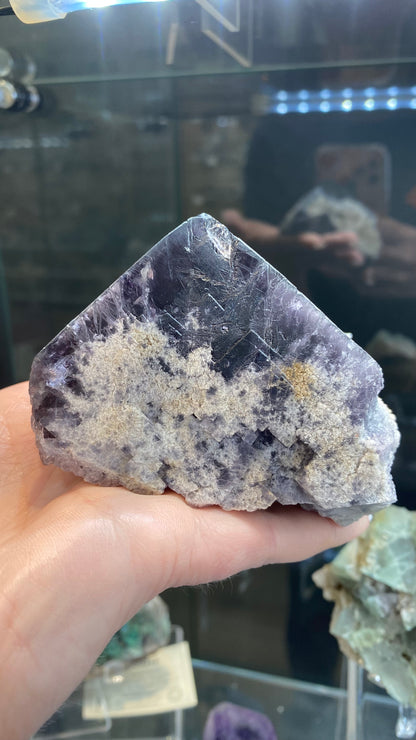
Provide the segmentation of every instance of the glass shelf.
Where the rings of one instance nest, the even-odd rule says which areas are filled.
[[[303,70],[362,68],[375,68],[388,67],[393,74],[394,69],[416,63],[412,35],[416,25],[416,14],[403,8],[386,9],[375,18],[371,10],[371,0],[361,0],[358,19],[353,14],[353,9],[342,8],[330,18],[323,7],[318,13],[293,0],[289,9],[283,0],[266,3],[249,0],[234,0],[227,5],[211,0],[180,1],[176,2],[129,5],[82,11],[71,14],[61,23],[40,24],[29,28],[13,17],[2,18],[0,43],[20,50],[33,60],[37,68],[36,83],[40,85],[192,77],[232,74],[293,72]],[[344,26],[357,23],[353,41],[343,38]]]
[[[217,66],[213,64],[199,65],[192,69],[184,70],[177,70],[164,67],[160,69],[142,70],[134,72],[87,75],[49,76],[40,76],[35,79],[37,85],[58,85],[137,81],[150,79],[167,79],[200,78],[214,76],[278,73],[305,71],[311,71],[361,68],[395,66],[399,65],[403,67],[416,64],[416,56],[402,58],[390,58],[363,60],[343,60],[331,62],[310,62],[286,63],[271,65],[263,65],[259,64],[249,67],[222,64]]]
[[[185,713],[185,740],[196,740],[200,738],[208,712],[216,704],[226,700],[265,713],[274,724],[278,737],[288,740],[323,740],[346,740],[347,690],[328,687],[242,669],[233,668],[194,659],[193,663],[199,700],[199,706]],[[366,686],[362,706],[362,719],[363,731],[361,740],[392,740],[395,736],[395,728],[398,712],[398,704],[386,695]]]
[[[192,660],[199,703],[195,708],[163,715],[145,716],[111,720],[105,713],[106,701],[105,691],[102,691],[103,717],[102,721],[88,722],[82,719],[83,691],[81,686],[54,716],[54,724],[49,722],[35,739],[56,740],[82,738],[96,740],[179,740],[201,740],[208,712],[219,702],[231,702],[266,714],[273,723],[278,737],[287,740],[297,740],[301,737],[305,740],[348,740],[346,715],[347,709],[347,689],[329,687],[266,674],[254,671],[229,667],[200,660]],[[392,740],[395,736],[395,730],[398,714],[398,704],[379,690],[366,683],[361,704],[361,734],[353,740]]]

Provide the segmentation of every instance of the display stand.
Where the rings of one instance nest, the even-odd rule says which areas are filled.
[[[253,60],[253,47],[254,29],[253,0],[229,0],[225,4],[214,0],[196,0],[201,6],[201,31],[242,66],[248,68],[252,66]]]
[[[185,711],[157,712],[145,715],[114,716],[114,710],[123,705],[121,686],[125,683],[124,696],[128,695],[130,690],[142,696],[144,690],[152,691],[153,679],[150,675],[146,686],[132,683],[129,677],[129,665],[119,661],[109,662],[99,674],[95,673],[86,693],[86,681],[46,724],[32,740],[190,740],[200,740],[208,713],[217,704],[225,700],[265,713],[275,726],[277,736],[290,740],[323,740],[377,740],[410,739],[415,737],[416,723],[416,712],[412,709],[401,707],[382,690],[368,680],[363,670],[355,662],[344,660],[343,687],[333,688],[206,662],[194,659],[193,666],[199,700],[198,705]],[[85,719],[86,699],[90,708],[92,703],[100,717]],[[181,642],[184,632],[179,628],[173,628],[172,643]]]
[[[346,723],[346,740],[361,740],[362,736],[362,729],[363,675],[362,669],[353,660],[347,660],[347,700]]]
[[[400,740],[410,740],[416,737],[416,712],[413,708],[400,705],[388,696],[384,691],[374,694],[374,690],[366,677],[363,669],[355,661],[347,660],[347,701],[346,724],[346,740],[373,740],[373,736],[368,729],[371,724],[371,716],[377,708],[381,709],[382,705],[390,707],[392,713],[398,714],[394,729],[394,734],[389,735]],[[377,677],[373,678],[373,686],[378,684]]]
[[[198,707],[184,714],[184,736],[186,740],[196,740],[202,737],[203,727],[208,713],[218,702],[229,701],[262,712],[268,716],[275,728],[277,737],[287,740],[347,740],[394,740],[398,713],[398,704],[384,692],[368,682],[360,668],[354,664],[349,667],[350,691],[348,691],[348,665],[345,659],[343,688],[334,688],[265,674],[257,672],[194,660],[193,663],[199,701]]]
[[[151,714],[135,714],[135,710],[128,709],[145,696],[150,699],[160,688],[155,680],[155,672],[137,671],[132,675],[135,667],[147,665],[145,661],[110,661],[101,666],[96,666],[86,679],[31,740],[100,740],[116,738],[122,740],[183,740],[183,712],[180,708],[173,711],[156,711]],[[170,645],[183,643],[183,628],[173,625]],[[153,668],[156,661],[150,655]]]
[[[82,740],[103,740],[110,737],[110,732],[112,724],[105,699],[102,684],[97,684],[96,701],[101,710],[102,715],[101,719],[85,720],[82,713],[83,703],[84,684],[81,684],[58,710],[42,727],[32,740]]]

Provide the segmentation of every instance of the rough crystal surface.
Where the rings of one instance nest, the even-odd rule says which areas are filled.
[[[203,740],[277,740],[276,732],[269,718],[265,715],[259,712],[234,704],[227,702],[222,702],[213,708],[209,714],[204,729]]]
[[[96,663],[100,665],[110,660],[132,660],[142,658],[168,643],[171,635],[171,624],[167,605],[158,595],[142,607],[139,612],[122,627],[113,637],[99,657]]]
[[[286,216],[281,226],[283,233],[290,235],[298,234],[304,232],[328,233],[338,231],[353,231],[357,238],[357,247],[365,257],[375,258],[379,256],[381,248],[381,237],[378,229],[376,216],[367,207],[344,192],[339,193],[336,188],[326,187],[316,187],[296,203]]]
[[[254,510],[267,507],[277,499],[284,504],[299,504],[345,524],[396,500],[390,470],[399,435],[393,415],[377,396],[384,383],[379,365],[333,324],[285,278],[211,216],[202,215],[185,222],[155,246],[66,327],[35,358],[31,374],[32,421],[42,459],[100,485],[121,485],[135,492],[160,493],[170,487],[195,505],[217,504],[226,509]]]
[[[378,683],[384,686],[390,695],[403,704],[416,707],[416,512],[410,512],[403,508],[393,506],[376,514],[368,530],[359,538],[345,546],[331,564],[325,566],[314,574],[313,579],[318,586],[323,589],[324,597],[335,602],[330,631],[338,640],[341,650],[349,657],[360,663]]]

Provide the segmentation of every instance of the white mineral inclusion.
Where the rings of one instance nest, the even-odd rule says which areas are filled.
[[[115,331],[105,342],[83,343],[73,356],[79,368],[78,378],[86,393],[80,396],[64,388],[63,395],[70,413],[80,415],[81,423],[74,427],[68,425],[65,417],[48,425],[49,431],[70,447],[72,460],[68,467],[81,475],[91,482],[102,481],[103,472],[110,483],[119,484],[138,492],[162,493],[167,486],[184,495],[194,505],[219,504],[224,508],[252,510],[267,507],[277,499],[273,492],[273,454],[277,445],[262,447],[250,458],[245,458],[235,440],[236,435],[249,444],[258,436],[258,409],[264,405],[263,389],[276,382],[275,370],[269,368],[257,372],[251,365],[230,383],[212,369],[210,347],[196,348],[184,359],[169,344],[167,337],[152,323],[131,324],[127,332],[120,318],[114,325]],[[356,488],[371,486],[374,494],[367,497],[366,504],[376,500],[380,490],[389,489],[390,475],[385,465],[380,463],[375,443],[366,429],[359,436],[351,422],[347,404],[347,388],[343,383],[337,392],[320,369],[309,363],[288,367],[278,382],[292,389],[277,419],[271,410],[265,427],[279,440],[278,450],[280,466],[293,485],[280,502],[292,504],[293,488],[298,486],[299,503],[309,505],[313,502],[323,513],[332,507],[334,486],[337,490],[337,508],[349,502]],[[394,417],[381,400],[376,399],[373,423],[397,435]],[[45,462],[52,462],[54,438],[43,440],[42,452]],[[218,484],[219,471],[231,471],[230,485]],[[95,468],[97,458],[105,462],[97,476]],[[172,375],[163,370],[158,357],[171,369]],[[302,487],[313,493],[313,497],[302,493]],[[326,456],[330,459],[330,468],[323,464]],[[201,445],[207,444],[201,459]],[[313,456],[309,450],[320,450]],[[163,469],[164,479],[158,474]]]

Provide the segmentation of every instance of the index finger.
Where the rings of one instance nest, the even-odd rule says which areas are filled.
[[[337,232],[330,232],[322,235],[326,249],[327,248],[335,247],[340,245],[345,246],[356,247],[358,243],[358,238],[356,233],[352,231],[339,231]]]

